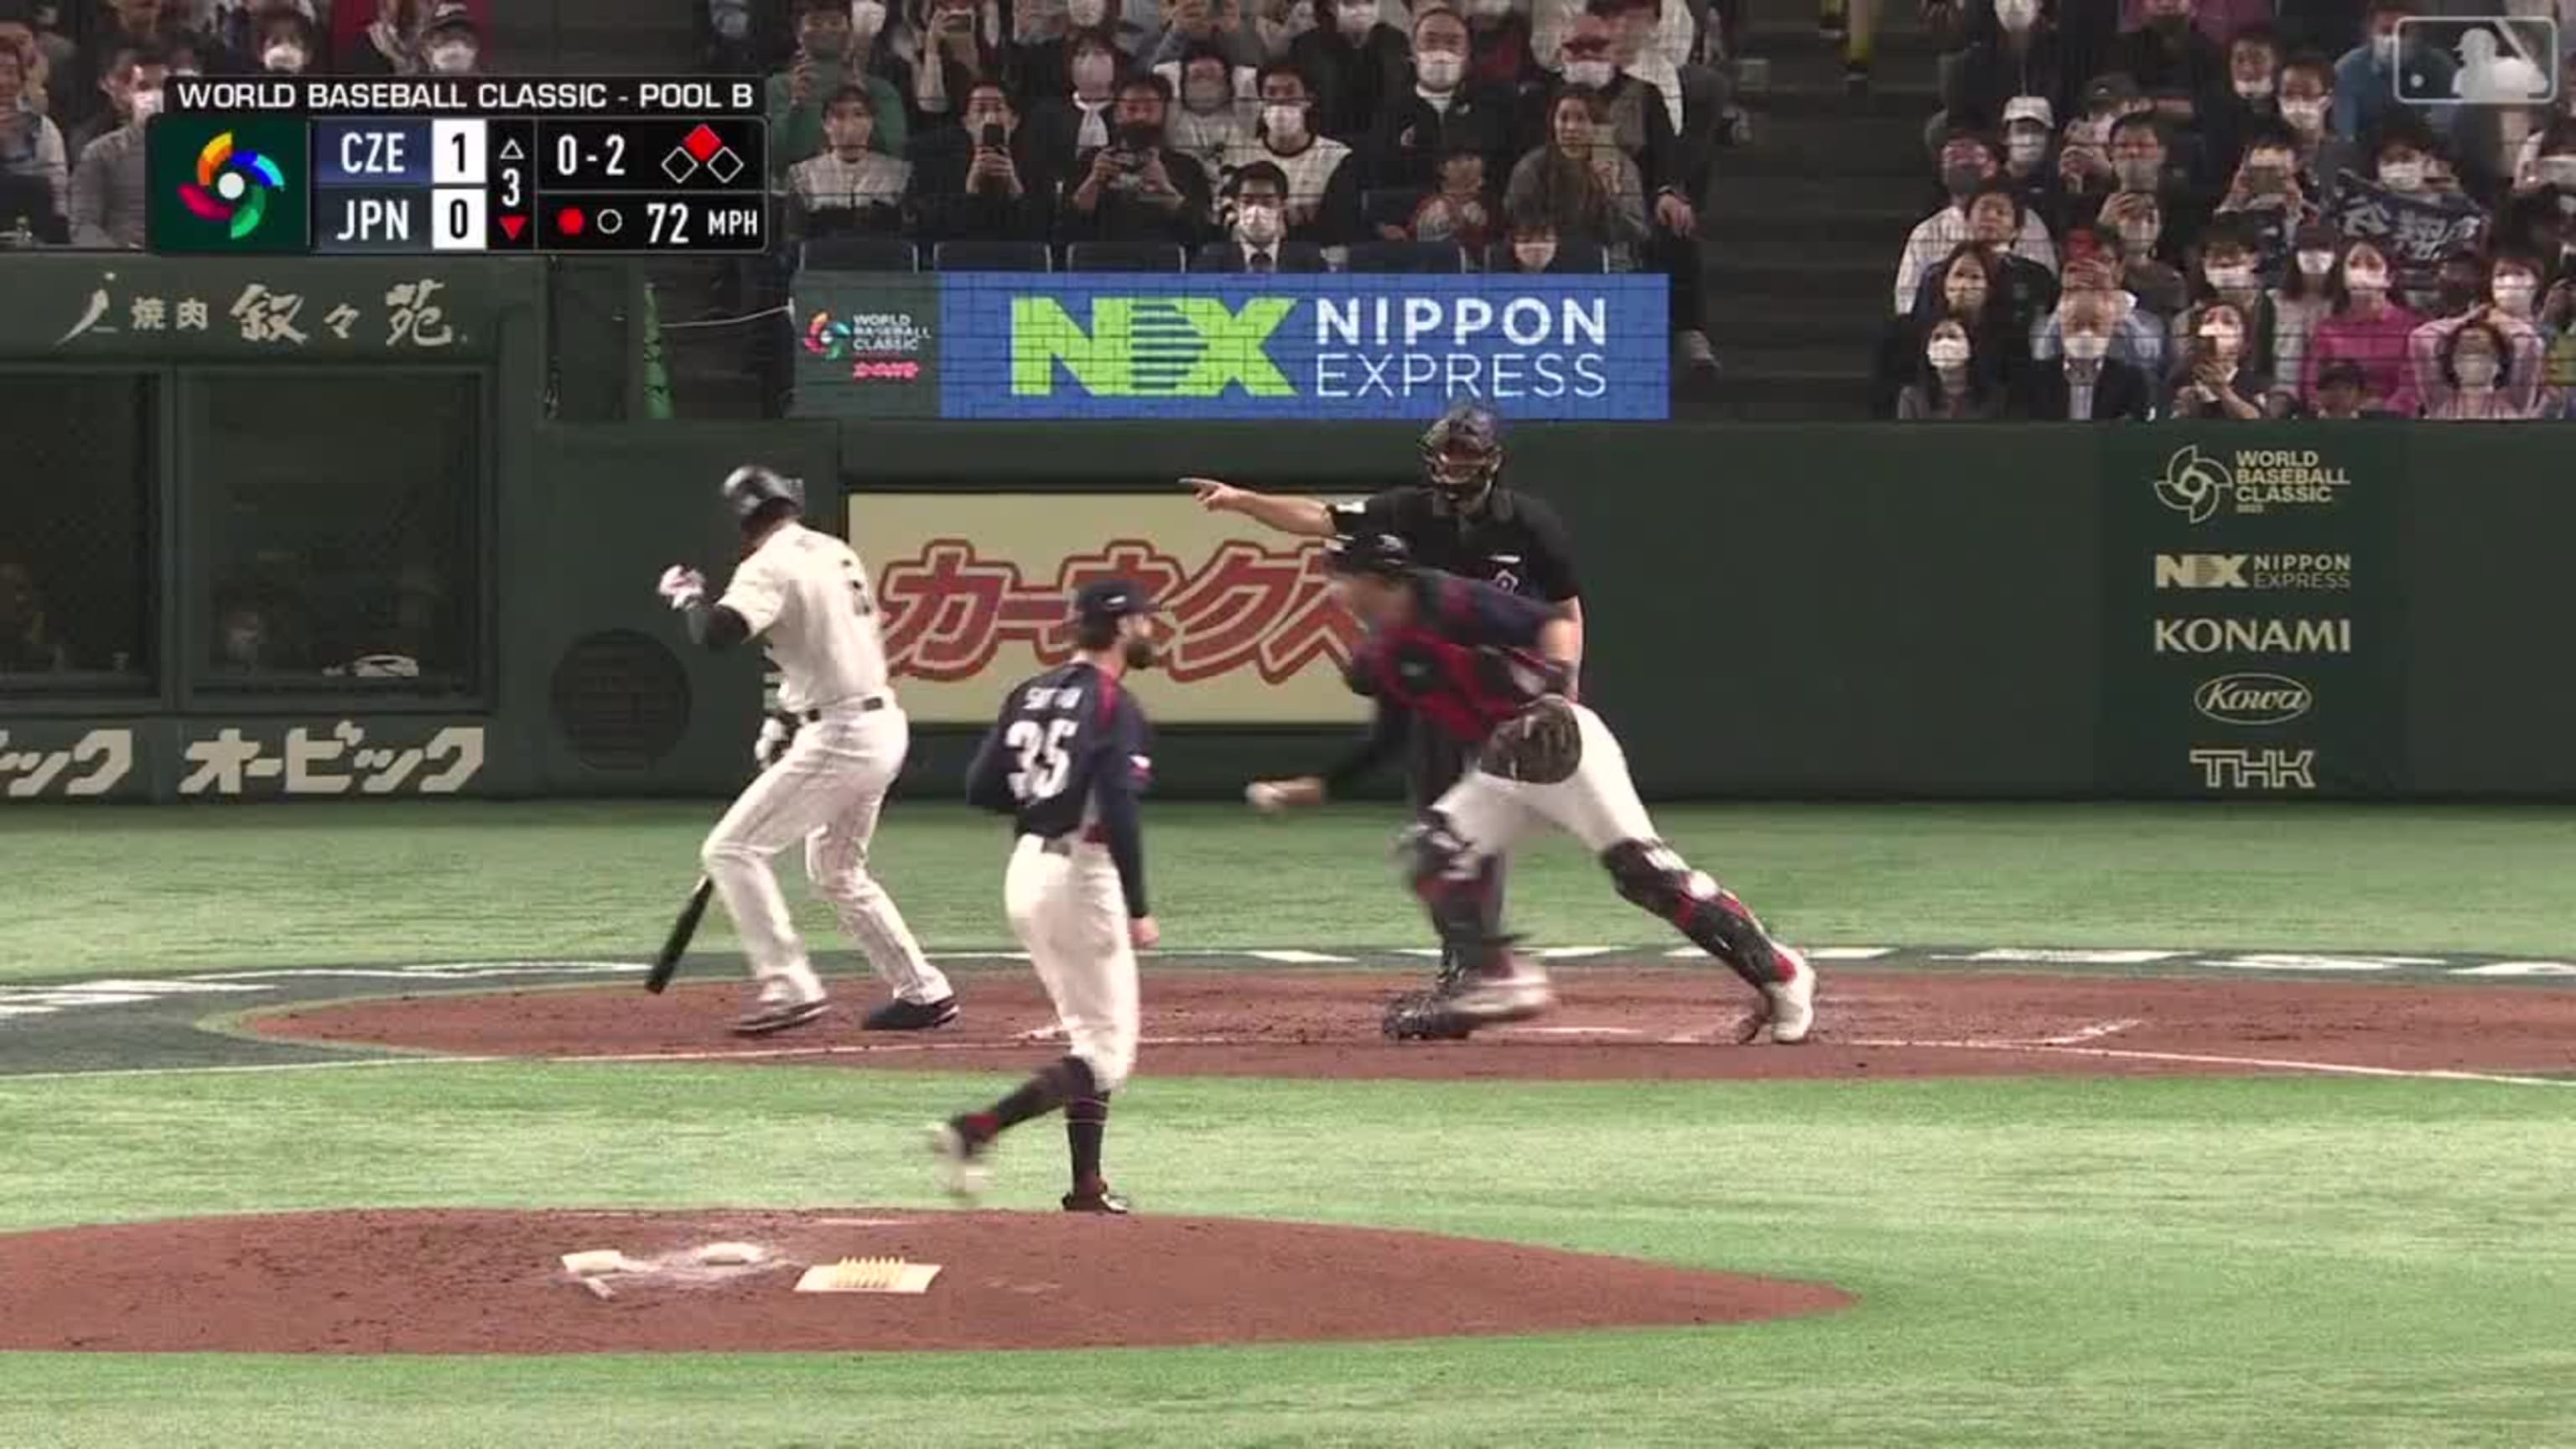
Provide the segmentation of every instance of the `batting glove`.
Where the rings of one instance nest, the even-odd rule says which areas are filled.
[[[657,586],[657,591],[673,610],[686,610],[703,601],[706,590],[706,580],[696,569],[674,564],[665,570]]]
[[[755,743],[755,762],[762,769],[770,768],[786,755],[793,741],[798,724],[792,717],[774,713],[766,716]]]

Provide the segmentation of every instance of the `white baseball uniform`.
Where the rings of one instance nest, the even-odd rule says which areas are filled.
[[[898,998],[933,1003],[953,994],[947,978],[928,963],[895,904],[867,872],[867,852],[885,793],[901,769],[908,747],[908,724],[889,685],[882,637],[864,564],[843,541],[791,521],[778,526],[738,568],[717,606],[739,615],[780,673],[780,705],[800,721],[788,752],[745,790],[705,840],[701,857],[745,945],[764,1003],[815,1001],[824,995],[769,864],[770,856],[799,839],[805,840],[808,879]]]

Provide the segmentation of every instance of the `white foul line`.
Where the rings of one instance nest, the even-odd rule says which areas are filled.
[[[2037,1041],[1862,1039],[1849,1045],[1887,1049],[1931,1049],[2009,1052],[2193,1065],[2203,1065],[2374,1078],[2477,1082],[2576,1089],[2576,1079],[2568,1079],[2442,1069],[2408,1069],[2306,1060],[2063,1045]]]

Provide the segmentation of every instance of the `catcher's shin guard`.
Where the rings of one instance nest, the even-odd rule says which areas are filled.
[[[1702,949],[1728,964],[1740,977],[1760,989],[1782,981],[1787,972],[1766,932],[1740,900],[1705,873],[1691,868],[1675,851],[1658,840],[1631,840],[1606,850],[1601,858],[1623,897],[1671,923]]]
[[[1500,880],[1499,859],[1477,859],[1456,834],[1447,817],[1430,810],[1400,840],[1410,878],[1443,944],[1442,963],[1433,991],[1406,993],[1390,1004],[1381,1023],[1386,1035],[1399,1039],[1460,1039],[1491,1016],[1457,1008],[1457,1000],[1514,971],[1509,938],[1499,930],[1496,891]]]

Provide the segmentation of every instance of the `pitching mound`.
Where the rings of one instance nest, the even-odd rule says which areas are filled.
[[[700,1213],[397,1211],[207,1218],[0,1235],[0,1281],[9,1285],[0,1350],[191,1351],[346,1354],[989,1350],[1407,1338],[1740,1322],[1838,1309],[1854,1300],[1831,1288],[1491,1242],[1349,1228],[1220,1219],[851,1210],[832,1212],[717,1211]],[[795,1292],[806,1267],[887,1256],[942,1269],[923,1294]],[[586,1281],[563,1268],[566,1253],[618,1249],[628,1267]],[[709,1263],[703,1250],[718,1243],[755,1246],[751,1264]]]
[[[1827,971],[1816,1038],[1801,1048],[1732,1046],[1751,993],[1723,971],[1588,965],[1557,972],[1561,1007],[1543,1020],[1480,1034],[1468,1043],[1393,1043],[1378,1033],[1382,1002],[1419,981],[1345,973],[1150,971],[1146,974],[1143,1074],[1358,1078],[1665,1079],[2334,1071],[2567,1071],[2576,1064],[2576,992],[2464,985]],[[250,1029],[276,1038],[469,1055],[848,1063],[873,1068],[1018,1070],[1054,1053],[1053,1014],[1033,978],[1024,971],[981,973],[960,981],[966,1014],[956,1027],[928,1033],[862,1034],[850,1018],[877,1000],[873,982],[842,980],[839,1012],[813,1028],[749,1042],[725,1034],[745,992],[738,984],[690,984],[657,998],[631,988],[429,994],[288,1010],[251,1019]]]

